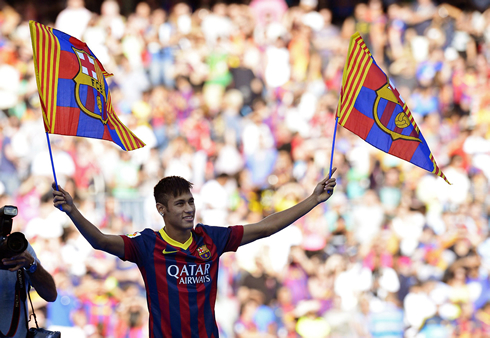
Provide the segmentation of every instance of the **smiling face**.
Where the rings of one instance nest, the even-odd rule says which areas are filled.
[[[194,198],[191,192],[192,183],[181,177],[177,176],[167,176],[159,181],[154,188],[154,194],[157,211],[162,214],[165,222],[165,232],[173,239],[183,243],[188,239],[194,224],[195,210]]]
[[[175,197],[173,196],[169,196],[166,205],[161,203],[157,203],[157,210],[163,213],[166,227],[169,227],[169,230],[179,232],[191,230],[194,226],[195,208],[194,198],[191,192],[185,192]]]

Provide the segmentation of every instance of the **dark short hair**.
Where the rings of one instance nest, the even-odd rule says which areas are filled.
[[[179,176],[167,176],[162,179],[155,185],[154,190],[154,195],[156,203],[161,203],[167,206],[168,200],[170,196],[176,197],[184,193],[190,192],[193,184],[185,179]]]

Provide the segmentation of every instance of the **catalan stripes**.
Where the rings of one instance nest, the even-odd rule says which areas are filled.
[[[342,84],[337,111],[338,123],[348,129],[375,147],[387,153],[405,160],[442,178],[448,183],[447,179],[438,166],[411,112],[394,85],[376,63],[373,57],[359,33],[355,33],[351,38],[342,80]]]
[[[358,95],[372,62],[369,51],[366,53],[366,47],[362,39],[358,33],[355,34],[351,40],[351,44],[349,48],[349,58],[344,69],[344,81],[348,86],[342,88],[344,95],[341,97],[346,99],[341,101],[338,108],[339,122],[343,127],[353,108],[353,100]]]
[[[39,91],[40,99],[43,112],[45,131],[50,132],[54,128],[56,112],[56,102],[58,82],[58,73],[60,57],[60,46],[58,41],[52,32],[52,29],[40,24],[35,23],[30,26],[34,55],[36,74],[36,79]]]
[[[37,83],[43,114],[44,127],[47,133],[93,138],[111,141],[117,144],[124,150],[134,150],[146,145],[132,133],[119,119],[111,102],[111,97],[106,78],[113,75],[105,71],[102,65],[85,43],[62,32],[30,20],[30,29]]]

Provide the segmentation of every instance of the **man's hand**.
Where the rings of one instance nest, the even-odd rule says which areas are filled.
[[[7,270],[12,271],[16,271],[21,268],[28,268],[34,261],[34,257],[26,251],[24,251],[24,252],[18,255],[14,256],[10,258],[6,258],[2,259],[2,263],[7,267],[12,266]]]
[[[55,185],[57,184],[55,183],[52,184],[53,192],[53,203],[55,207],[69,214],[70,213],[75,209],[74,205],[73,200],[69,193],[64,190],[59,186]],[[62,207],[62,209],[59,208]]]
[[[313,194],[316,198],[318,203],[321,203],[325,201],[333,194],[333,190],[336,185],[336,179],[331,177],[325,177],[322,181],[318,183],[314,190]],[[335,172],[337,168],[335,166],[332,171],[332,177]]]

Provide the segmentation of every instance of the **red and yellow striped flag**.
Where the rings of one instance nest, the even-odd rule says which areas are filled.
[[[448,183],[447,179],[437,164],[422,134],[405,102],[392,82],[376,63],[373,57],[359,33],[355,33],[351,38],[348,55],[344,68],[342,84],[337,111],[338,123],[348,129],[375,147],[385,152],[400,158],[431,172],[442,178]]]
[[[33,21],[29,21],[37,83],[43,114],[44,126],[47,133],[94,138],[112,141],[117,144],[124,150],[134,150],[146,145],[138,138],[120,121],[113,108],[109,88],[105,78],[113,75],[106,72],[101,64],[85,43],[60,31]]]

